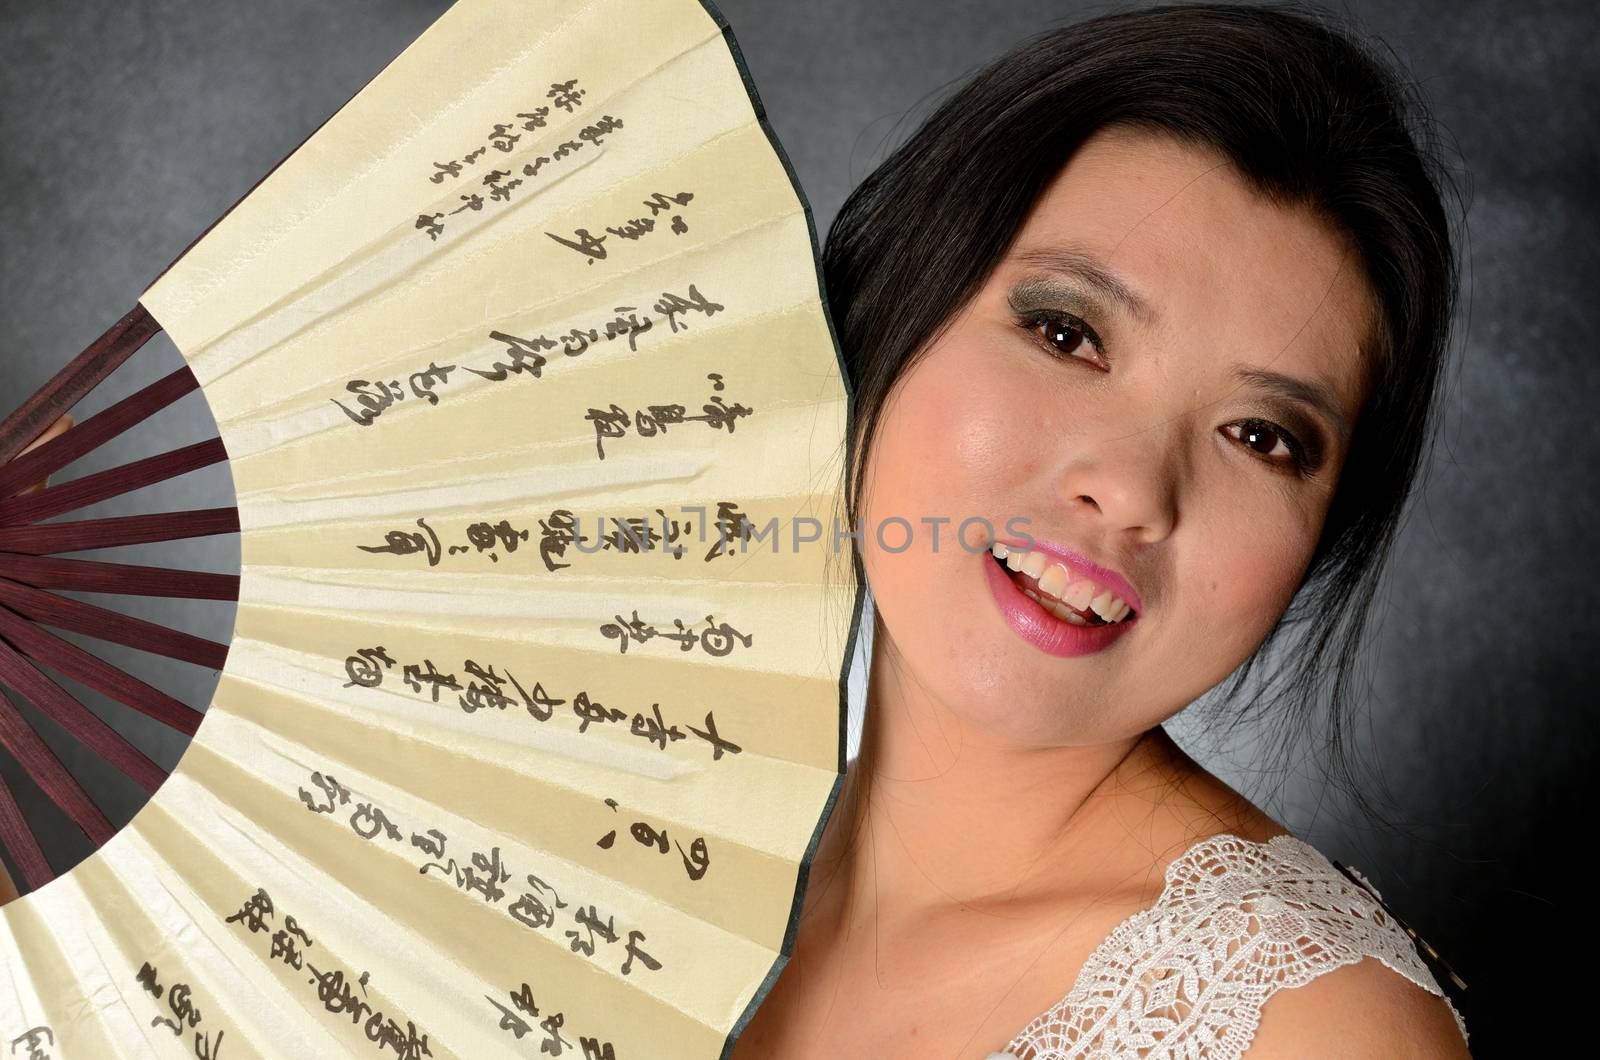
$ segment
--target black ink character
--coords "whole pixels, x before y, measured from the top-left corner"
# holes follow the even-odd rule
[[[546,97],[553,100],[553,105],[571,113],[580,103],[581,97],[586,94],[586,90],[573,88],[577,82],[575,78],[564,82],[552,83]]]
[[[574,914],[574,918],[588,936],[580,938],[580,930],[569,930],[564,933],[568,939],[571,952],[580,953],[586,956],[594,956],[596,937],[609,943],[614,943],[617,939],[614,923],[614,917],[608,916],[602,925],[594,903],[585,908],[579,907]]]
[[[623,126],[622,120],[606,114],[598,122],[584,127],[578,134],[581,140],[597,145],[603,142],[604,136],[615,129]]]
[[[606,258],[607,254],[604,244],[606,237],[592,235],[587,228],[579,228],[574,231],[577,240],[570,240],[551,232],[544,233],[557,242],[587,256],[590,266],[595,260]]]
[[[707,300],[692,283],[685,298],[666,291],[653,307],[656,312],[666,315],[673,334],[689,325],[680,323],[677,318],[681,314],[689,312],[699,312],[709,317],[718,311],[725,309],[724,305]]]
[[[652,216],[663,210],[671,210],[673,204],[684,205],[691,201],[694,197],[693,193],[686,191],[673,195],[669,195],[656,191],[648,200],[644,200],[644,204],[650,209]]]
[[[720,760],[724,752],[733,753],[740,753],[743,748],[723,738],[718,734],[712,712],[708,711],[706,718],[706,730],[696,729],[691,725],[689,730],[713,746],[713,761]]]
[[[419,214],[414,227],[418,230],[424,230],[428,232],[431,241],[437,241],[444,228],[442,223],[443,213],[437,212],[429,214]]]
[[[318,806],[313,795],[304,788],[298,788],[298,794],[302,802],[315,813],[332,813],[337,805],[348,804],[351,795],[350,791],[331,776],[325,776],[319,772],[313,772],[311,776],[312,783],[321,789],[328,800],[327,807]]]
[[[701,407],[705,415],[687,418],[703,421],[714,430],[726,427],[729,434],[733,434],[737,419],[749,416],[755,410],[740,403],[728,406],[720,396],[713,396]]]
[[[452,161],[445,163],[433,163],[436,171],[429,178],[431,183],[441,184],[446,176],[455,177],[460,175],[463,165],[458,161]]]
[[[264,889],[258,888],[255,894],[246,901],[237,912],[227,917],[225,923],[242,922],[251,933],[266,932],[272,929],[264,922],[275,915],[272,901]]]
[[[621,971],[624,976],[630,974],[632,962],[637,957],[649,970],[657,970],[661,969],[661,963],[637,947],[636,943],[646,937],[643,932],[636,930],[630,930],[626,944],[626,948],[629,956],[621,967]]]
[[[537,351],[552,349],[556,346],[555,342],[541,335],[533,339],[525,339],[496,330],[489,333],[491,339],[506,343],[509,361],[496,361],[490,370],[482,370],[466,367],[468,371],[495,382],[504,381],[509,375],[526,373],[541,379],[541,370],[548,361]]]
[[[313,943],[309,937],[297,924],[292,915],[286,915],[285,925],[272,936],[270,958],[274,960],[281,960],[284,964],[297,970],[301,970],[303,965],[303,949],[312,947]]]
[[[437,566],[441,553],[439,539],[436,532],[426,523],[424,517],[419,517],[415,522],[425,533],[415,533],[398,530],[389,531],[385,536],[386,544],[382,546],[356,546],[361,550],[373,553],[381,553],[385,552],[400,556],[410,555],[420,551],[427,554],[429,566]]]
[[[561,337],[563,349],[566,356],[573,357],[579,356],[586,351],[590,343],[597,341],[599,336],[598,329],[593,328],[585,329],[575,327]]]
[[[593,423],[596,435],[596,448],[599,459],[604,460],[603,438],[623,438],[631,421],[625,410],[613,403],[609,411],[591,407],[584,418]]]
[[[346,390],[357,396],[357,403],[364,410],[360,412],[353,411],[337,399],[329,399],[335,404],[353,421],[362,426],[370,426],[372,422],[396,401],[404,399],[404,393],[398,381],[376,382],[360,379],[347,381]]]
[[[381,808],[377,808],[370,802],[358,803],[357,808],[350,817],[349,822],[353,830],[364,839],[372,840],[381,830],[388,839],[399,841],[402,837],[402,833]]]
[[[510,915],[526,926],[537,929],[554,925],[556,919],[555,909],[567,908],[567,904],[552,887],[533,874],[528,874],[526,878],[537,889],[549,891],[554,899],[554,907],[546,905],[542,898],[532,892],[524,892],[516,902],[508,910]]]
[[[612,226],[607,226],[607,231],[619,237],[632,241],[636,241],[654,229],[655,223],[652,218],[643,217],[629,219],[622,227]]]
[[[686,872],[692,881],[698,881],[703,877],[709,865],[709,856],[704,838],[697,837],[692,841],[689,853],[685,853],[680,843],[674,842],[683,860]]]
[[[25,1060],[52,1060],[45,1048],[55,1044],[53,1029],[46,1025],[39,1025],[25,1031],[11,1041],[11,1054],[17,1054],[19,1046],[28,1050]]]
[[[435,665],[430,659],[424,659],[425,672],[415,664],[407,664],[403,670],[403,680],[414,692],[421,691],[423,684],[429,684],[433,702],[438,703],[441,688],[459,692],[462,687],[454,674],[443,674],[436,670]]]
[[[669,741],[675,742],[687,738],[675,725],[670,727],[665,725],[658,704],[652,704],[652,716],[648,717],[637,712],[632,719],[630,731],[632,735],[640,736],[657,744],[658,749],[664,749]]]
[[[413,833],[411,837],[411,844],[421,849],[426,856],[437,859],[443,852],[446,841],[445,835],[436,829],[429,829],[426,835]],[[436,840],[428,837],[437,837]]]
[[[469,683],[467,691],[457,698],[464,713],[471,714],[486,706],[504,711],[513,701],[511,697],[503,693],[502,688],[506,679],[501,677],[491,664],[486,667],[469,658],[464,665],[466,671],[479,679]]]
[[[438,405],[439,398],[434,392],[434,387],[446,383],[449,372],[455,370],[455,365],[440,366],[431,361],[427,370],[412,373],[408,379],[413,396],[427,400],[430,405]]]
[[[164,989],[157,980],[157,969],[146,961],[142,963],[141,967],[137,975],[137,981],[144,990],[159,999],[163,995]]]
[[[714,623],[700,635],[700,642],[706,653],[714,657],[724,657],[729,654],[736,642],[748,648],[753,641],[753,634],[741,634],[725,621],[719,624]],[[706,622],[713,623],[712,615],[706,615]]]
[[[469,526],[466,531],[467,537],[480,553],[497,546],[502,547],[508,553],[515,553],[519,541],[528,541],[529,530],[516,530],[510,525],[508,520],[502,519],[497,525],[486,522],[478,522]],[[491,562],[498,562],[498,554],[490,552]]]
[[[600,631],[606,638],[619,640],[619,652],[625,655],[630,638],[641,643],[658,634],[654,628],[639,618],[636,608],[632,613],[633,617],[631,621],[625,620],[619,615],[614,615],[616,622],[601,624]]]
[[[356,654],[348,657],[345,664],[347,675],[350,679],[342,687],[360,686],[370,688],[379,686],[383,680],[383,668],[392,668],[396,662],[389,657],[382,645],[373,648],[359,649]]]
[[[608,341],[620,334],[627,334],[630,351],[636,351],[636,336],[648,331],[653,325],[653,321],[647,317],[641,320],[635,308],[630,306],[617,306],[614,311],[619,315],[605,325],[605,336]],[[628,313],[628,317],[622,317],[622,313]]]
[[[504,153],[509,152],[513,149],[513,145],[520,140],[520,136],[514,135],[509,131],[515,126],[510,124],[496,123],[489,138],[492,145],[498,150]]]
[[[313,979],[318,983],[317,1000],[324,1005],[326,1011],[335,1015],[345,1012],[350,1012],[352,1025],[360,1023],[363,1017],[372,1011],[370,1004],[355,995],[353,985],[346,979],[342,968],[325,972],[308,963]],[[364,993],[369,978],[368,973],[364,972],[359,981]]]
[[[605,707],[601,702],[591,700],[586,690],[579,691],[573,701],[572,710],[575,715],[580,718],[580,734],[585,733],[591,723],[602,723],[620,721],[626,718],[626,712],[619,709]]]
[[[575,542],[584,543],[590,540],[579,535],[575,518],[570,510],[560,509],[552,511],[548,519],[541,519],[539,525],[541,530],[540,551],[541,560],[550,572],[572,566],[568,563],[553,563],[551,557],[564,557],[568,546]]]
[[[704,557],[707,562],[719,555],[732,555],[731,550],[725,550],[728,545],[735,541],[747,541],[753,524],[743,512],[739,510],[736,502],[719,501],[715,523],[718,534],[718,539]]]

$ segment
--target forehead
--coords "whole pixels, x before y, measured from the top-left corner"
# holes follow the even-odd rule
[[[1323,378],[1354,405],[1362,384],[1364,365],[1362,350],[1373,315],[1373,301],[1359,261],[1350,243],[1305,208],[1276,206],[1250,188],[1226,158],[1163,135],[1107,127],[1087,140],[1047,187],[1014,240],[1003,266],[1011,275],[1034,270],[1020,260],[1027,252],[1069,249],[1094,259],[1151,307],[1154,317],[1137,325],[1161,338],[1183,341],[1186,350],[1215,354],[1218,365],[1249,364]]]

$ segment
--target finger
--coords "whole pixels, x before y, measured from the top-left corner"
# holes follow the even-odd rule
[[[69,413],[61,416],[53,423],[37,438],[21,450],[19,456],[43,445],[54,438],[62,434],[76,423]],[[44,489],[49,482],[47,477],[21,491],[18,495],[26,495]]]

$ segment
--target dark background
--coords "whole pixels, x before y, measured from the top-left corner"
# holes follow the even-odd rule
[[[1411,2],[1342,5],[1395,50],[1422,86],[1470,178],[1466,280],[1439,441],[1401,539],[1368,654],[1370,731],[1363,738],[1404,812],[1405,834],[1371,829],[1308,779],[1262,780],[1247,745],[1205,759],[1327,854],[1364,869],[1391,905],[1448,958],[1471,988],[1457,997],[1479,1057],[1542,1055],[1584,1022],[1574,953],[1595,952],[1573,885],[1592,836],[1597,623],[1590,526],[1596,514],[1597,386],[1595,211],[1598,5]],[[447,8],[444,0],[221,0],[2,2],[0,11],[0,414],[14,406],[133,305],[146,286],[199,233]],[[726,0],[722,3],[774,127],[803,183],[821,237],[849,189],[952,87],[1011,44],[1051,25],[1130,5],[956,0]],[[202,397],[196,393],[60,475],[67,479],[215,434]],[[89,509],[90,515],[231,504],[227,468],[212,467]],[[0,749],[0,774],[24,804],[59,872],[91,850]],[[143,794],[42,722],[49,743],[120,826],[143,804]],[[75,410],[79,420],[183,363],[162,335]],[[209,700],[216,673],[115,649],[105,656],[197,706]],[[236,537],[140,548],[119,560],[236,571]],[[233,621],[229,605],[138,601],[127,610],[225,641]],[[176,765],[183,740],[66,682],[165,767]]]

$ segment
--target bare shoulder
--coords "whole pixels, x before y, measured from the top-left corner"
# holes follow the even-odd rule
[[[1409,1060],[1413,1059],[1470,1060],[1470,1053],[1445,999],[1417,985],[1373,957],[1367,957],[1322,974],[1300,986],[1276,992],[1262,1007],[1258,1029],[1245,1053],[1249,1060],[1340,1058],[1344,1060]]]

